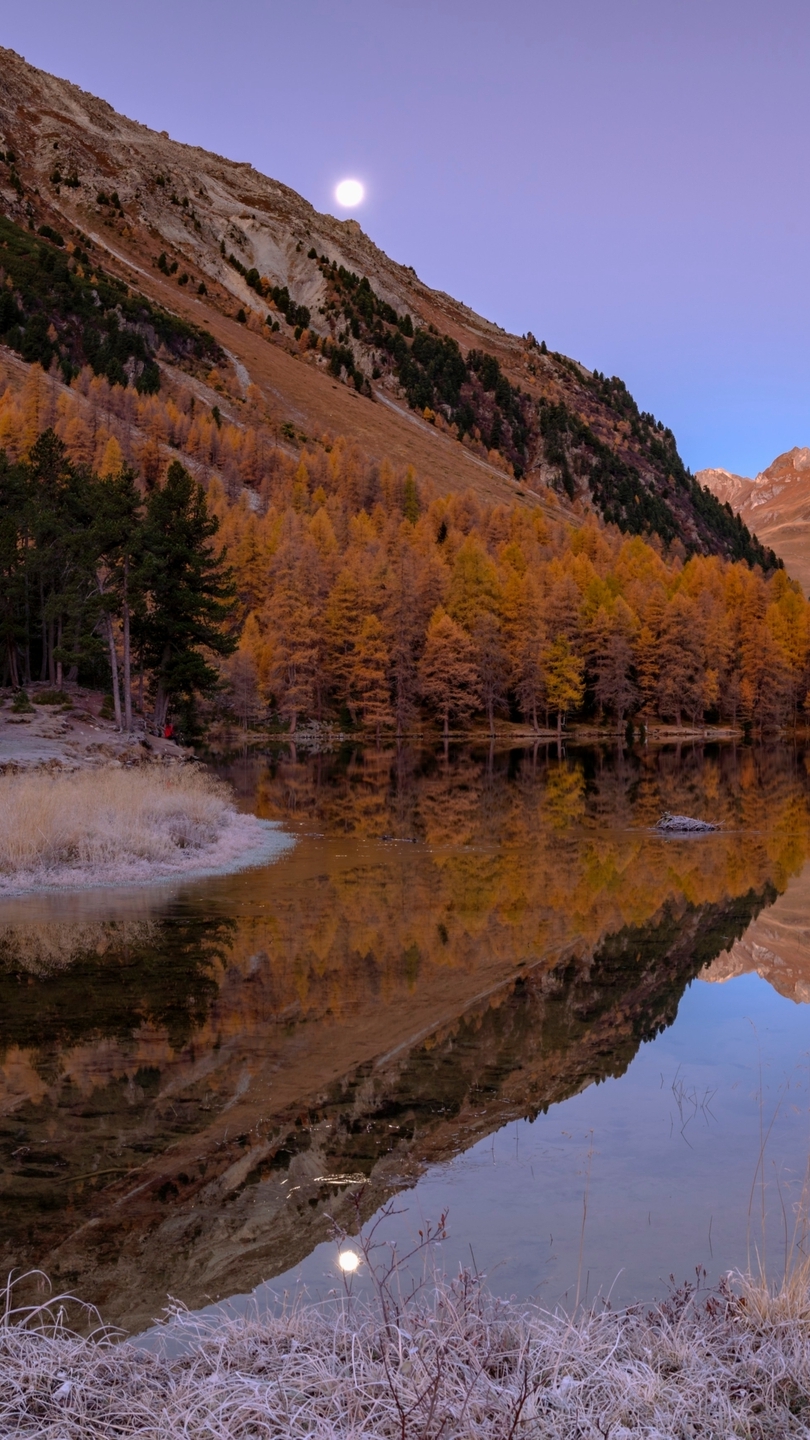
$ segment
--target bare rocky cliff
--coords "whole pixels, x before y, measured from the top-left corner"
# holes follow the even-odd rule
[[[784,562],[790,574],[801,583],[805,593],[810,592],[810,448],[794,447],[777,458],[753,479],[732,474],[720,468],[699,471],[697,479],[712,491],[722,503],[728,503],[764,544],[772,548]]]

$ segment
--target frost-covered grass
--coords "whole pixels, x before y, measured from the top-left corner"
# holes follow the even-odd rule
[[[0,776],[0,894],[28,889],[140,881],[207,868],[227,868],[244,852],[259,845],[266,827],[253,816],[237,813],[225,784],[196,767],[147,767],[94,769],[70,774],[39,773]]]
[[[453,1283],[439,1281],[393,1309],[382,1298],[299,1304],[277,1317],[199,1319],[178,1311],[185,1342],[180,1355],[143,1350],[101,1329],[86,1339],[69,1332],[58,1300],[36,1310],[8,1314],[0,1327],[0,1434],[51,1440],[206,1440],[315,1437],[319,1440],[508,1440],[531,1436],[533,1440],[668,1440],[785,1440],[810,1433],[810,1325],[806,1293],[802,1312],[763,1286],[724,1287],[701,1301],[686,1288],[662,1304],[617,1311],[592,1309],[573,1319],[531,1305],[495,1300],[476,1279],[463,1274]]]

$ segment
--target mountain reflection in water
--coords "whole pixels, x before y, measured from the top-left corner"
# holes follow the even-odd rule
[[[807,770],[795,751],[728,749],[581,754],[560,763],[531,750],[498,754],[367,751],[310,759],[244,760],[227,771],[247,805],[298,832],[298,846],[270,867],[172,890],[4,901],[0,913],[0,1268],[38,1267],[130,1328],[148,1324],[171,1294],[194,1306],[289,1270],[329,1234],[328,1213],[347,1219],[360,1176],[368,1181],[361,1203],[365,1216],[420,1175],[514,1118],[536,1114],[599,1079],[623,1074],[641,1043],[672,1023],[685,987],[705,966],[739,965],[745,930],[803,866],[810,844]],[[664,839],[649,830],[664,809],[710,816],[725,828],[700,838]]]

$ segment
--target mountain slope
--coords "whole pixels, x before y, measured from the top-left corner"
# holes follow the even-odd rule
[[[320,214],[295,192],[245,165],[178,142],[117,114],[107,103],[34,68],[10,50],[0,50],[0,207],[31,238],[33,266],[54,251],[69,253],[68,269],[94,273],[99,266],[150,305],[206,333],[230,361],[243,387],[255,384],[292,438],[340,432],[358,439],[370,454],[414,464],[442,488],[472,488],[491,500],[521,498],[567,511],[576,500],[632,533],[653,532],[690,550],[774,565],[738,519],[685,470],[670,431],[639,410],[621,381],[603,377],[525,337],[513,337],[445,294],[426,287],[411,268],[396,264],[372,243],[357,223]],[[77,363],[74,317],[53,308],[25,312],[14,274],[5,276],[13,300],[0,315],[0,338],[28,358]],[[146,328],[150,320],[121,314],[111,349],[126,350],[121,334]],[[137,383],[151,357],[111,355]],[[187,339],[186,348],[205,347],[207,341]]]
[[[784,562],[792,576],[800,582],[806,593],[810,593],[810,448],[795,447],[777,458],[753,479],[734,475],[722,469],[700,471],[697,479],[715,494],[722,503],[727,503],[764,545],[771,547]]]
[[[756,972],[781,994],[797,1003],[810,1003],[810,875],[805,869],[791,879],[787,891],[754,920],[743,936],[738,939],[703,972],[702,979],[721,983],[737,975]]]

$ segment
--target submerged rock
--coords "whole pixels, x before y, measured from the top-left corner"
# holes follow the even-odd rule
[[[667,833],[677,833],[688,832],[692,833],[713,831],[721,828],[718,824],[683,815],[673,815],[666,811],[657,823],[655,829]]]

